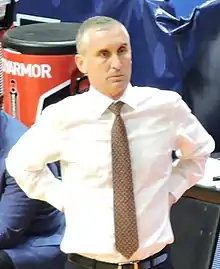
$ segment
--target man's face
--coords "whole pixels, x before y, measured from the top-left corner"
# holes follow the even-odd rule
[[[117,99],[123,92],[127,86],[130,81],[131,75],[131,53],[130,42],[129,37],[126,31],[122,26],[118,25],[113,26],[106,29],[96,30],[90,29],[86,35],[83,46],[84,46],[83,53],[76,56],[76,61],[77,65],[81,72],[87,73],[89,80],[91,85],[104,94]]]

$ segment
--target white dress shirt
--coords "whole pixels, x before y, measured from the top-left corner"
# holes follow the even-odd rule
[[[61,248],[65,253],[76,253],[108,262],[128,262],[115,249],[113,206],[112,172],[111,161],[111,129],[115,116],[107,108],[113,101],[92,88],[89,92],[67,98],[59,103],[49,106],[40,118],[33,126],[18,142],[11,150],[6,161],[8,171],[30,198],[44,200],[61,210],[64,208],[66,219],[66,228]],[[192,186],[203,177],[206,160],[214,148],[214,141],[194,116],[178,94],[170,91],[164,91],[147,87],[133,87],[129,85],[120,100],[125,103],[122,109],[122,114],[127,130],[131,155],[133,173],[134,191],[136,201],[138,229],[140,242],[138,251],[131,257],[130,261],[140,260],[152,255],[174,241],[170,222],[169,191],[178,200],[186,190]],[[45,163],[61,160],[62,182],[55,178],[49,170],[45,167]],[[180,162],[173,168],[171,154],[173,149],[179,149]]]

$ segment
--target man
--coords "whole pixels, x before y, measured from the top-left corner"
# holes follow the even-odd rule
[[[0,269],[63,269],[65,265],[65,255],[61,253],[59,245],[61,241],[65,223],[63,214],[44,202],[36,200],[29,199],[19,187],[14,180],[8,173],[5,167],[5,159],[10,149],[16,142],[19,138],[27,129],[15,119],[2,112],[0,112],[0,195]]]
[[[1,34],[6,30],[7,30],[12,26],[13,22],[13,17],[14,13],[15,3],[19,1],[20,0],[0,0],[0,26]]]
[[[176,202],[184,192],[202,178],[207,158],[214,148],[214,141],[196,119],[178,94],[170,91],[162,91],[148,87],[132,87],[129,83],[131,75],[131,50],[129,36],[124,26],[114,19],[100,16],[88,19],[81,25],[76,39],[77,47],[76,63],[80,71],[88,76],[91,85],[89,91],[81,95],[72,96],[46,109],[39,120],[18,142],[9,153],[6,163],[9,172],[29,197],[46,201],[61,210],[65,211],[66,229],[61,249],[70,256],[69,261],[87,268],[102,269],[117,269],[146,268],[168,269],[172,268],[166,247],[174,241],[169,218],[170,203]],[[62,182],[56,179],[45,165],[61,159]],[[172,166],[172,150],[176,150],[180,160],[176,166]]]

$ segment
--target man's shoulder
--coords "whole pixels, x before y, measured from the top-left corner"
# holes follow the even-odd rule
[[[11,116],[6,113],[2,112],[0,112],[0,133],[1,137],[4,137],[4,148],[10,150],[10,149],[18,140],[26,131],[28,128],[23,124],[15,118]]]
[[[151,87],[133,87],[133,91],[134,90],[137,97],[140,101],[140,102],[147,101],[151,101],[158,104],[174,104],[180,100],[181,98],[181,96],[176,92],[169,90],[161,90],[157,88]]]
[[[85,93],[67,97],[64,99],[58,102],[47,107],[43,112],[44,117],[46,117],[50,120],[55,120],[56,124],[60,124],[62,127],[62,123],[66,123],[73,120],[77,120],[79,118],[83,118],[83,116],[88,114],[89,109],[88,109],[91,104],[91,100],[90,100],[88,92],[85,92]]]
[[[134,90],[139,93],[143,95],[141,96],[153,97],[151,98],[162,97],[168,99],[172,99],[177,100],[182,97],[176,92],[171,90],[162,90],[158,88],[148,86],[142,87],[134,86],[133,89]]]
[[[54,112],[56,111],[59,113],[63,111],[69,111],[71,108],[71,110],[78,109],[82,107],[81,105],[86,102],[88,101],[88,92],[84,92],[86,93],[80,94],[69,96],[58,102],[50,105],[46,108],[46,110],[50,110]]]
[[[17,129],[22,130],[20,131],[24,132],[29,128],[22,123],[22,122],[10,115],[4,112],[1,112],[7,121],[8,128],[9,127],[13,128],[15,127]]]

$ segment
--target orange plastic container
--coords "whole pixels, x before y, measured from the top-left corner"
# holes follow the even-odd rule
[[[71,23],[41,23],[23,26],[9,30],[5,35],[2,42],[3,82],[4,103],[3,108],[5,112],[10,114],[28,126],[32,125],[45,107],[51,104],[61,100],[67,96],[75,94],[74,90],[76,78],[82,76],[76,67],[74,57],[76,52],[75,37],[79,24]],[[84,87],[88,87],[88,83],[85,80]]]

